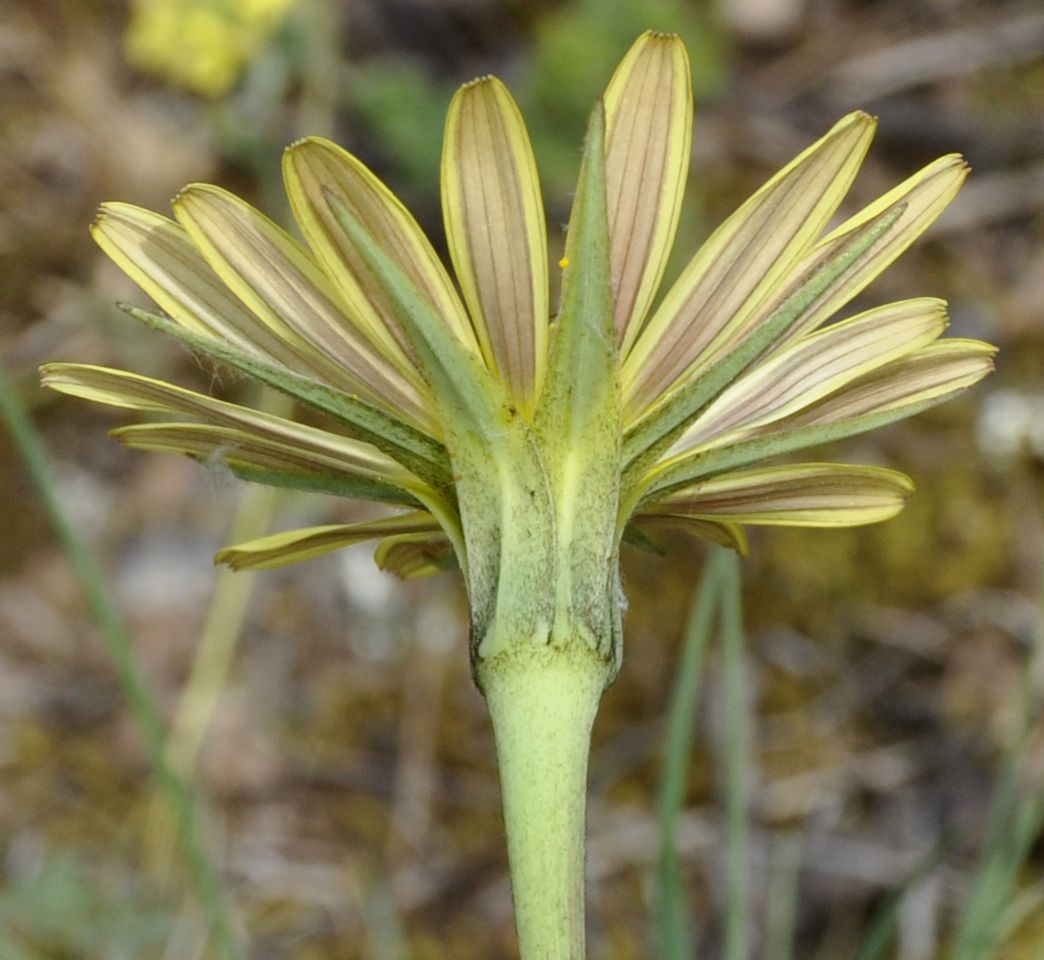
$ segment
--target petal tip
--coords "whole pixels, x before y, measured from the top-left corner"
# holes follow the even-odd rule
[[[461,85],[459,93],[461,92],[492,85],[500,83],[498,78],[491,74],[486,74],[474,78]]]
[[[650,29],[644,32],[639,39],[642,40],[659,41],[674,42],[676,41],[680,42],[680,38],[677,33]]]
[[[97,206],[94,217],[89,227],[90,234],[96,237],[96,231],[103,229],[114,221],[124,221],[136,214],[146,213],[151,216],[151,211],[144,211],[130,204],[117,201],[104,201]]]
[[[878,125],[878,117],[861,109],[850,112],[839,120],[834,128],[834,133],[854,129],[865,135],[871,135],[875,132]]]
[[[300,137],[287,144],[284,148],[281,158],[281,166],[284,174],[294,165],[302,150],[307,147],[312,139],[311,137]]]
[[[945,177],[952,180],[955,187],[959,188],[973,169],[970,163],[962,154],[954,152],[943,156],[939,158],[923,170],[921,174],[927,174],[926,179],[930,177]]]
[[[228,199],[239,200],[229,191],[214,184],[202,182],[192,182],[182,187],[171,201],[172,208],[177,209],[208,198]]]
[[[332,146],[337,146],[327,138],[316,135],[307,135],[296,139],[291,142],[284,148],[283,154],[284,162],[289,158],[298,156],[303,151],[309,149],[327,149]]]
[[[213,564],[216,566],[226,566],[235,572],[241,568],[236,561],[236,551],[232,548],[224,548],[213,555]]]

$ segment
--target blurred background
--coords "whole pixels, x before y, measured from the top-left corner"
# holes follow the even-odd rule
[[[697,104],[693,162],[673,273],[738,202],[846,112],[861,107],[881,117],[878,136],[845,210],[851,211],[942,153],[963,151],[975,169],[967,188],[930,233],[867,291],[857,307],[922,294],[950,300],[953,333],[999,343],[998,373],[955,403],[824,452],[824,457],[894,466],[913,475],[919,491],[897,520],[864,530],[759,532],[744,567],[746,696],[727,703],[716,645],[704,661],[677,841],[696,955],[723,955],[723,750],[733,717],[746,717],[751,955],[771,959],[1044,957],[1044,728],[1036,711],[1044,641],[1044,9],[1032,0],[535,0],[4,0],[0,12],[0,350],[10,402],[26,410],[50,456],[49,492],[97,562],[129,638],[132,663],[97,619],[12,433],[0,439],[0,959],[222,957],[206,935],[208,912],[221,911],[249,958],[512,958],[515,948],[492,740],[483,702],[468,678],[463,591],[455,573],[407,584],[374,569],[366,546],[267,574],[225,574],[209,562],[218,546],[269,531],[357,517],[344,502],[250,488],[186,459],[130,453],[105,434],[128,418],[40,390],[35,368],[48,359],[107,363],[247,401],[258,395],[121,314],[114,301],[149,302],[93,246],[86,231],[99,201],[121,199],[162,211],[185,182],[217,181],[287,223],[278,169],[282,146],[305,133],[331,136],[375,167],[443,247],[437,180],[443,113],[457,85],[494,72],[511,86],[531,127],[554,241],[566,219],[586,113],[630,43],[645,27],[681,33],[689,46]],[[627,626],[624,672],[603,701],[590,766],[589,955],[616,960],[657,957],[657,803],[671,690],[705,547],[679,536],[665,556],[624,556]],[[141,722],[152,710],[171,731],[170,763],[194,792],[202,853],[220,888],[199,897],[201,871],[180,849],[169,790],[156,780]],[[128,707],[128,675],[143,678],[136,708]]]

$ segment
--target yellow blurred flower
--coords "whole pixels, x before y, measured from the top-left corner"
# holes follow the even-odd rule
[[[245,67],[280,25],[296,0],[133,0],[131,18],[125,38],[127,57],[139,69],[163,77],[172,83],[211,98],[223,96],[234,86]]]

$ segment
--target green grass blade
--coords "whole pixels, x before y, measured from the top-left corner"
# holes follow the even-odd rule
[[[1041,695],[1041,672],[1044,667],[1044,592],[1043,588],[1035,640],[1022,697],[1022,729],[1007,756],[992,800],[984,847],[970,892],[962,908],[951,960],[987,960],[994,955],[997,943],[1020,922],[1019,911],[1024,909],[1015,894],[1019,874],[1044,824],[1044,796],[1020,795],[1020,776],[1026,760],[1027,739],[1039,710]],[[855,956],[856,960],[879,960],[888,955],[896,934],[901,906],[910,889],[936,869],[957,841],[952,833],[943,837],[902,887],[886,900],[871,922]]]
[[[723,572],[729,551],[717,547],[708,561],[688,623],[669,709],[664,764],[659,794],[660,848],[658,886],[658,926],[659,956],[664,960],[690,960],[693,954],[690,929],[677,850],[677,822],[685,797],[689,759],[691,754],[700,682],[702,676],[705,651],[719,600]]]
[[[367,953],[373,960],[409,960],[412,954],[408,947],[408,943],[387,878],[379,875],[372,880],[365,903],[365,937]]]
[[[861,938],[855,954],[855,960],[882,960],[888,955],[898,930],[901,910],[906,897],[917,885],[932,875],[952,849],[956,840],[955,834],[949,833],[940,838],[915,867],[900,887],[892,892],[875,912],[869,921],[868,928]]]
[[[963,906],[952,960],[985,960],[992,955],[1004,929],[1010,906],[1015,898],[1019,874],[1044,824],[1044,796],[1037,791],[1026,794],[1021,779],[1031,753],[1033,728],[1039,714],[1044,688],[1044,568],[1042,568],[1036,628],[1032,640],[1033,647],[1026,672],[1021,705],[1020,732],[1008,753],[992,804],[985,847],[981,856],[971,891]]]
[[[723,550],[725,555],[721,587],[722,663],[725,704],[725,833],[726,855],[726,904],[724,950],[725,960],[747,960],[749,953],[749,937],[750,911],[748,873],[749,795],[748,768],[748,726],[743,646],[740,559],[733,551]]]
[[[801,861],[801,835],[796,832],[779,832],[773,842],[770,886],[767,907],[764,958],[768,960],[792,960],[793,955],[795,926],[798,904]]]
[[[154,773],[177,815],[180,836],[196,893],[207,916],[214,944],[221,957],[237,960],[243,956],[233,931],[216,871],[202,844],[189,790],[168,763],[165,754],[165,733],[157,704],[145,682],[128,636],[94,559],[68,520],[57,498],[50,465],[42,442],[9,381],[6,371],[0,364],[0,409],[80,585],[110,653],[119,680],[145,744]]]
[[[1006,778],[998,790],[998,805],[1002,818],[999,829],[993,832],[981,859],[973,887],[962,911],[953,960],[987,960],[993,956],[1006,924],[1008,909],[1016,894],[1019,874],[1041,829],[1044,812],[1044,801],[1038,797],[1020,798],[1007,788],[1012,782]]]
[[[1013,934],[1024,922],[1044,915],[1044,881],[1040,881],[1022,892],[1012,900],[1011,904],[1006,912],[1000,934],[1001,940]]]

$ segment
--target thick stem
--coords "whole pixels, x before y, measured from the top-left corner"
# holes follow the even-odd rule
[[[593,721],[611,666],[580,642],[565,648],[516,648],[509,654],[479,663],[478,676],[491,711],[497,750],[521,960],[583,960],[585,953],[584,899],[584,863],[587,762]]]

